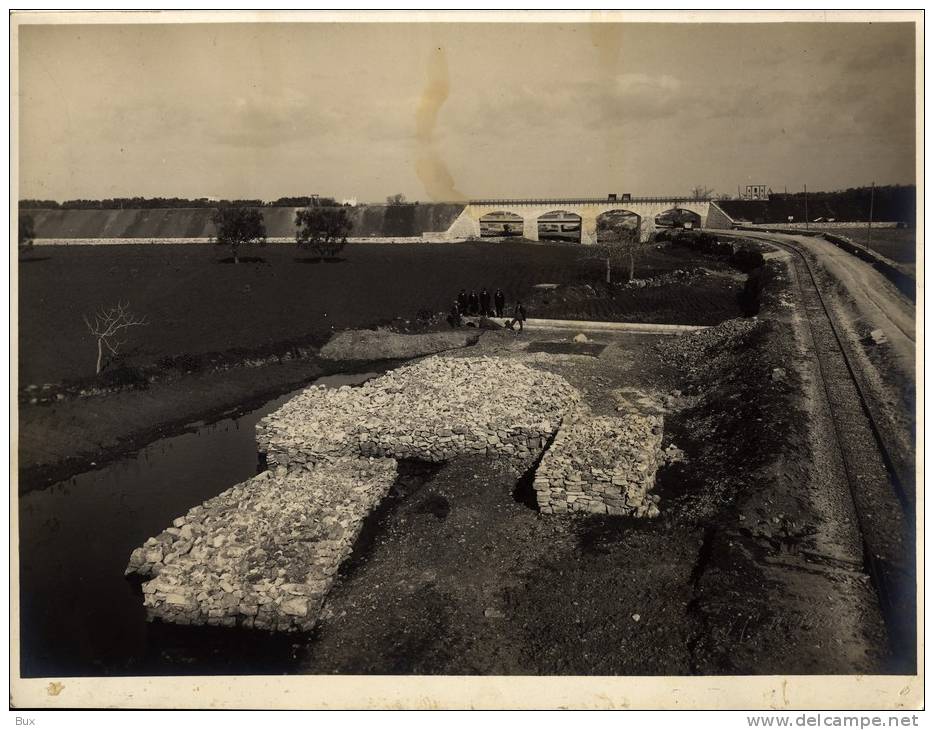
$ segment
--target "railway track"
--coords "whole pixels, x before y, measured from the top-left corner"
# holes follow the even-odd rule
[[[804,318],[810,337],[854,507],[863,544],[864,562],[879,598],[897,671],[911,673],[916,671],[916,628],[915,501],[914,474],[908,474],[886,437],[886,430],[849,351],[848,344],[822,292],[812,265],[803,251],[791,243],[771,236],[754,236],[792,254],[796,286],[806,314]]]

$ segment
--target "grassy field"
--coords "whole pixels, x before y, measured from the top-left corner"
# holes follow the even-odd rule
[[[916,260],[916,229],[874,228],[872,232],[871,248],[875,251],[892,260],[899,263],[914,264]],[[856,228],[845,228],[835,229],[829,232],[844,236],[858,243],[866,245],[869,239],[867,226]]]
[[[332,329],[367,326],[399,316],[413,319],[419,310],[446,311],[460,288],[503,287],[508,302],[527,297],[536,283],[570,284],[601,281],[603,263],[596,259],[582,260],[580,248],[573,245],[479,242],[458,244],[349,244],[336,262],[315,262],[291,245],[271,245],[241,253],[261,260],[237,265],[221,262],[230,252],[210,245],[162,246],[157,245],[40,247],[19,263],[19,386],[94,375],[96,349],[82,319],[101,306],[128,301],[134,312],[148,318],[149,326],[132,330],[125,347],[129,363],[148,364],[167,356],[257,348],[295,339],[327,336]],[[711,280],[698,287],[687,285],[627,293],[617,301],[597,300],[593,306],[574,302],[574,317],[709,325],[740,314],[728,277],[705,277]],[[683,249],[652,249],[639,262],[635,276],[644,278],[667,271],[701,266],[723,269],[725,265],[703,255]],[[549,307],[548,316],[561,316],[561,310]]]

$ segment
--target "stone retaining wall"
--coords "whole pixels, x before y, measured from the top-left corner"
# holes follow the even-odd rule
[[[656,517],[658,496],[648,493],[653,489],[662,441],[662,416],[631,413],[619,417],[595,416],[586,409],[581,409],[566,419],[551,446],[544,456],[536,472],[533,485],[540,510],[544,513],[586,512],[600,514]]]
[[[340,565],[349,555],[367,514],[388,492],[397,474],[393,459],[340,459],[309,471],[276,476],[267,471],[220,494],[175,520],[172,526],[133,551],[126,573],[150,579],[141,586],[148,617],[179,624],[204,624],[286,631],[311,630]]]

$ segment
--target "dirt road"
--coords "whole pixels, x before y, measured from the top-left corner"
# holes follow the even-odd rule
[[[913,380],[915,376],[916,314],[914,305],[904,297],[888,279],[868,264],[820,237],[753,232],[743,231],[740,237],[766,241],[773,240],[793,245],[803,251],[841,285],[859,316],[870,330],[882,329],[896,357],[901,372]]]

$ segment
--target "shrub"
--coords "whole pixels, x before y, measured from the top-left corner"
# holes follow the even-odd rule
[[[177,370],[183,372],[199,372],[204,366],[204,362],[202,356],[185,353],[177,356],[164,356],[158,360],[157,365],[161,370]]]
[[[149,381],[142,369],[123,363],[111,370],[107,370],[100,375],[101,380],[105,386],[122,388],[145,389],[149,387]]]
[[[749,272],[742,292],[738,293],[737,298],[739,304],[743,312],[744,316],[750,317],[758,315],[761,307],[762,293],[768,282],[771,277],[771,270],[764,266],[761,266]]]
[[[731,262],[734,267],[744,272],[750,272],[763,266],[765,262],[765,260],[761,252],[740,246],[733,254],[731,258]]]

